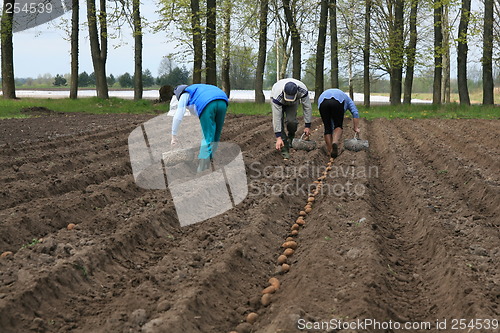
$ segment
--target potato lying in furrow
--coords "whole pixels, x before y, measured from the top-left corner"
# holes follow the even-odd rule
[[[284,248],[288,248],[295,249],[297,248],[297,243],[294,241],[286,241],[286,242],[282,244],[283,249]]]

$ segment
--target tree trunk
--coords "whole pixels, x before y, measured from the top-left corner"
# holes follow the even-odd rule
[[[370,33],[371,11],[371,0],[365,0],[365,25],[364,29],[365,35],[364,42],[363,55],[364,71],[363,75],[364,85],[364,107],[370,107],[370,50],[371,38]]]
[[[266,60],[267,44],[267,19],[269,7],[269,0],[260,0],[260,12],[259,35],[259,47],[257,65],[256,71],[255,88],[255,103],[265,103],[265,96],[263,92],[263,85],[265,64]],[[278,71],[278,67],[276,70]]]
[[[143,47],[142,38],[142,26],[140,12],[140,0],[133,0],[133,16],[134,36],[135,46],[134,50],[135,54],[134,59],[135,66],[134,75],[134,100],[138,100],[142,99],[143,93],[143,87],[142,64],[142,51]]]
[[[323,92],[324,88],[324,61],[325,55],[326,33],[328,17],[329,0],[321,0],[320,20],[319,25],[319,32],[317,45],[316,56],[315,81],[316,81],[315,88],[315,94],[314,101],[317,103],[319,96]]]
[[[201,28],[200,17],[199,0],[191,0],[191,22],[193,34],[193,48],[194,52],[193,59],[193,83],[202,83],[202,77],[203,49]]]
[[[442,44],[443,40],[442,27],[442,5],[440,0],[434,0],[434,71],[433,94],[433,104],[441,104],[441,95],[442,73]]]
[[[338,55],[338,46],[337,19],[336,0],[330,0],[330,24],[331,46],[331,88],[339,88]]]
[[[15,0],[5,0],[3,7],[0,32],[1,32],[1,65],[2,87],[3,99],[16,99],[13,53],[13,22],[14,10],[7,11],[7,4],[11,4],[10,8],[14,8]]]
[[[470,13],[471,4],[471,0],[463,0],[462,4],[458,35],[457,58],[457,72],[458,88],[460,104],[465,105],[470,105],[470,98],[468,89],[467,76],[467,67],[468,45],[467,38],[468,40],[468,28]]]
[[[417,26],[418,0],[411,0],[410,19],[410,33],[410,38],[406,54],[407,54],[407,59],[406,76],[404,84],[404,91],[403,104],[411,104],[412,88],[414,76],[414,69],[416,52],[417,40]]]
[[[493,0],[485,0],[484,14],[483,41],[483,55],[482,59],[483,75],[483,105],[490,105],[494,104],[494,87],[492,62],[493,56],[493,12],[494,4]]]
[[[442,89],[441,95],[442,103],[451,103],[450,71],[450,43],[449,20],[449,5],[444,3],[443,8],[442,26],[443,30],[443,44],[442,48],[443,52],[443,69],[442,80],[443,80],[441,89]]]
[[[293,78],[300,80],[301,78],[301,41],[300,34],[297,27],[295,19],[293,16],[292,9],[290,4],[290,0],[283,0],[283,7],[285,14],[286,20],[291,32],[291,36],[293,60]]]
[[[70,89],[70,99],[76,99],[78,95],[78,80],[79,62],[78,58],[79,52],[79,0],[72,0],[72,17],[71,24],[72,28],[71,33],[71,66]]]
[[[222,13],[223,13],[224,26],[223,41],[223,54],[221,72],[222,85],[222,89],[226,94],[229,98],[231,89],[230,80],[230,29],[231,25],[232,5],[232,0],[224,0],[223,4],[224,6]]]
[[[105,99],[109,99],[106,77],[106,72],[105,70],[107,54],[107,29],[105,0],[100,0],[100,8],[99,17],[100,33],[98,32],[97,23],[95,0],[87,0],[87,15],[89,30],[89,37],[91,50],[91,54],[96,82],[96,87],[97,97]]]
[[[404,0],[396,0],[395,3],[394,22],[390,38],[391,47],[390,54],[390,65],[391,69],[390,76],[390,101],[391,105],[401,105],[402,81],[403,51],[404,33]]]
[[[206,36],[206,83],[208,84],[217,85],[216,60],[216,0],[207,0],[207,13]]]

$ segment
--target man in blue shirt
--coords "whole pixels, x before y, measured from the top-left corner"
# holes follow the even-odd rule
[[[350,97],[342,91],[338,89],[328,89],[321,94],[318,99],[318,105],[320,113],[324,126],[324,137],[328,154],[332,157],[337,157],[339,153],[339,141],[341,137],[343,129],[343,123],[345,111],[349,110],[352,113],[354,132],[359,133],[359,113],[354,103]]]
[[[226,95],[222,90],[215,86],[206,84],[193,84],[191,85],[180,85],[175,88],[174,93],[179,101],[176,112],[173,119],[171,144],[173,145],[177,143],[176,137],[179,126],[184,116],[186,108],[194,115],[199,117],[203,135],[203,139],[200,148],[198,173],[210,167],[210,160],[215,152],[217,143],[219,142],[229,101]]]

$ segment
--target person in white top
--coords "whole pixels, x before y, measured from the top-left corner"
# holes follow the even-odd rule
[[[273,123],[274,132],[276,137],[276,149],[281,151],[283,158],[288,159],[290,156],[289,150],[298,127],[297,112],[299,103],[302,103],[305,124],[304,133],[309,137],[312,115],[312,108],[308,90],[304,83],[298,80],[291,78],[287,78],[278,81],[273,85],[271,93],[271,99]],[[286,128],[288,133],[285,133],[285,126]]]

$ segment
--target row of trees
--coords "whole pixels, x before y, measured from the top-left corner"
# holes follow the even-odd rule
[[[370,104],[370,85],[374,78],[388,76],[390,81],[390,99],[392,104],[410,103],[414,76],[431,65],[433,70],[433,102],[437,104],[449,101],[451,56],[456,57],[460,104],[470,104],[467,80],[467,66],[470,62],[469,44],[480,50],[483,87],[483,104],[494,103],[494,64],[500,61],[499,53],[500,33],[499,20],[500,4],[491,0],[314,0],[241,0],[235,4],[229,0],[181,0],[157,0],[163,18],[155,24],[156,29],[176,38],[179,44],[173,55],[185,61],[187,53],[193,65],[191,83],[203,82],[221,86],[229,96],[232,87],[242,73],[242,66],[231,66],[236,59],[244,57],[254,77],[255,98],[257,102],[264,102],[263,87],[274,65],[275,80],[289,76],[300,79],[305,69],[314,73],[314,89],[317,97],[326,87],[339,87],[339,76],[347,77],[350,93],[354,92],[354,77],[362,77],[366,105]],[[126,20],[133,29],[135,71],[131,77],[134,83],[134,97],[141,99],[143,86],[142,51],[143,19],[140,14],[140,0],[111,1],[99,0],[97,9],[95,0],[86,0],[88,31],[95,76],[97,95],[102,98],[108,98],[106,68],[109,29],[118,29]],[[4,98],[15,98],[15,89],[13,83],[12,17],[5,10],[2,19],[2,86]],[[73,11],[71,23],[71,98],[77,98],[78,68],[79,1],[73,0]],[[306,61],[301,57],[308,52],[311,56]],[[5,0],[4,6],[16,0]],[[325,81],[325,71],[329,72]]]

